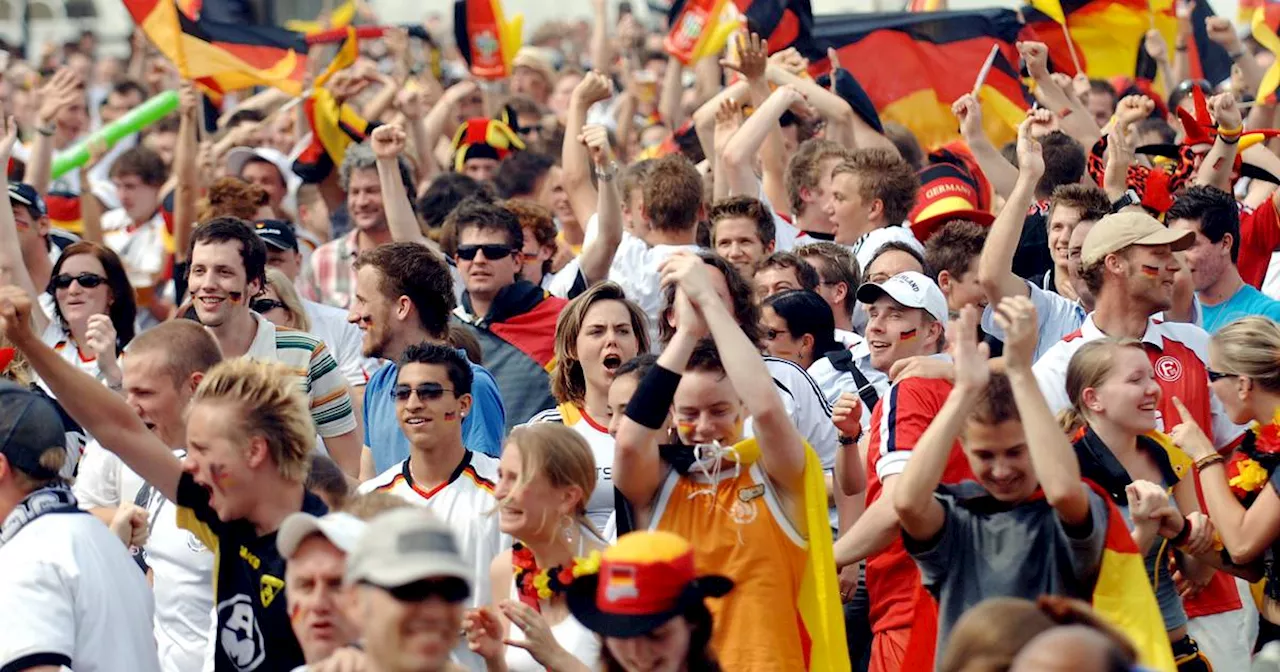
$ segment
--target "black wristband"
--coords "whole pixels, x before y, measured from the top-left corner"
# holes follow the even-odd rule
[[[1184,524],[1181,530],[1174,538],[1170,539],[1171,544],[1176,547],[1184,544],[1189,537],[1192,529],[1192,524],[1189,519],[1184,517]]]
[[[625,410],[625,416],[645,427],[655,430],[661,429],[667,419],[681,375],[664,368],[660,365],[655,365],[640,382]]]

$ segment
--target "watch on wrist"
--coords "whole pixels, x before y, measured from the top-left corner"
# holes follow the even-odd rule
[[[1117,200],[1112,203],[1111,212],[1113,214],[1117,213],[1127,207],[1133,206],[1141,204],[1141,199],[1135,190],[1130,188]]]
[[[595,173],[597,179],[603,182],[612,182],[617,173],[618,167],[616,161],[612,160],[603,168],[597,167]]]
[[[56,130],[54,123],[50,122],[50,123],[37,127],[37,132],[42,135],[47,137],[51,137],[55,134]]]

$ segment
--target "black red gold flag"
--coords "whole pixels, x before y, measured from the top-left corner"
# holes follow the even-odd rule
[[[509,22],[504,15],[501,0],[456,0],[454,7],[454,31],[458,48],[468,65],[473,75],[482,79],[497,80],[508,76],[512,68],[511,64],[521,44],[523,17],[517,13]]]
[[[338,102],[325,86],[334,74],[352,65],[358,56],[358,37],[355,29],[348,26],[348,38],[324,73],[316,78],[310,94],[303,103],[304,113],[312,132],[312,143],[298,156],[293,165],[293,170],[308,183],[321,183],[344,158],[346,149],[353,143],[363,142],[378,124],[365,119],[347,104]]]

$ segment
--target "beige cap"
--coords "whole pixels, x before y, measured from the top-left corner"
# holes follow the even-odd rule
[[[1114,253],[1133,245],[1149,246],[1168,245],[1175,251],[1185,250],[1194,244],[1195,232],[1171,229],[1146,213],[1130,211],[1104,216],[1090,231],[1083,242],[1081,264],[1086,267],[1101,261],[1106,255]]]
[[[529,68],[541,73],[550,85],[556,81],[552,54],[547,50],[539,47],[525,46],[519,49],[512,61],[512,69],[523,67]]]
[[[456,539],[451,529],[427,510],[419,507],[397,508],[380,514],[367,522],[366,530],[348,556],[345,579],[348,584],[367,582],[386,589],[391,589],[429,578],[454,578],[465,582],[469,588],[473,580],[473,572],[461,555]]]

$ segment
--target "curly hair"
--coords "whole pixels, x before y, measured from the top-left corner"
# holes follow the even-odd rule
[[[259,209],[267,204],[269,199],[267,192],[260,187],[235,177],[223,177],[215,181],[209,188],[206,197],[200,200],[197,206],[197,222],[204,222],[221,217],[232,217],[248,221],[256,220]]]

